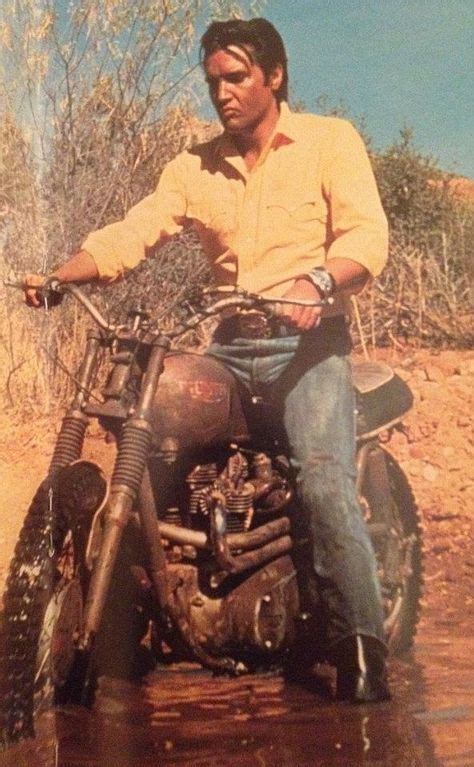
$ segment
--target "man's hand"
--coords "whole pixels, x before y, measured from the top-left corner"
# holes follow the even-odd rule
[[[27,305],[33,307],[38,308],[44,305],[44,301],[42,295],[36,288],[39,288],[44,285],[46,278],[44,275],[30,274],[25,274],[23,277],[24,300]]]
[[[38,307],[44,304],[40,291],[34,288],[43,286],[45,282],[53,278],[60,283],[87,283],[97,279],[99,275],[95,262],[90,254],[85,251],[80,251],[59,267],[54,270],[54,272],[47,277],[34,274],[26,274],[23,279],[25,295],[25,300],[28,306]],[[59,303],[60,295],[54,294],[55,299],[52,305]]]
[[[279,313],[289,325],[291,325],[302,331],[309,330],[315,327],[319,324],[322,307],[313,307],[282,304]],[[295,282],[291,288],[284,294],[283,298],[290,298],[294,300],[313,301],[321,301],[321,294],[309,279],[299,278]]]

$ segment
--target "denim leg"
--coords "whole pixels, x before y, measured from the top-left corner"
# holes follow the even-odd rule
[[[298,497],[312,534],[314,566],[319,594],[327,621],[327,639],[333,643],[355,632],[383,639],[381,598],[375,558],[355,493],[355,406],[349,359],[350,339],[343,325],[321,327],[298,338],[259,340],[235,339],[229,343],[213,342],[207,352],[219,359],[252,391],[255,385],[266,385],[268,394],[283,411],[282,417],[290,446],[292,463],[298,474]]]
[[[358,633],[383,638],[381,599],[374,552],[365,526],[355,492],[355,435],[354,398],[349,361],[346,356],[331,355],[305,371],[285,396],[284,405],[284,422],[297,475],[298,496],[308,520],[313,540],[315,570],[328,623],[327,631],[329,642],[335,642],[349,635]]]

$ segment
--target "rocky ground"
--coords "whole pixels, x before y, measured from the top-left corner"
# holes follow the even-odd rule
[[[389,444],[408,476],[420,509],[424,531],[425,555],[425,604],[448,620],[460,611],[464,617],[474,619],[473,597],[474,573],[474,441],[473,423],[474,354],[446,351],[436,355],[424,351],[414,353],[394,361],[396,372],[407,381],[415,396],[415,407],[406,420],[406,434],[396,433]]]
[[[420,507],[424,529],[425,551],[425,604],[444,615],[445,620],[461,612],[464,618],[473,617],[474,555],[474,447],[472,398],[474,377],[474,352],[443,351],[438,354],[424,350],[407,351],[402,354],[382,349],[376,357],[391,364],[412,389],[415,397],[415,407],[405,420],[405,433],[394,433],[388,447],[400,462],[409,479]],[[28,504],[47,467],[51,455],[55,433],[54,424],[44,419],[30,418],[22,420],[6,413],[0,419],[3,437],[0,453],[0,484],[2,488],[0,534],[0,586],[2,590],[15,542]],[[111,449],[97,428],[93,428],[86,449],[88,457],[103,463],[104,457]]]

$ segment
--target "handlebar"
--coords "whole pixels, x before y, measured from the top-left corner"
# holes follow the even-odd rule
[[[258,310],[269,313],[268,307],[280,304],[310,307],[323,307],[334,303],[332,298],[319,301],[297,300],[283,297],[275,298],[270,298],[248,292],[236,287],[231,286],[227,288],[208,288],[202,294],[222,296],[208,306],[198,311],[188,320],[180,324],[173,330],[166,333],[167,337],[172,340],[195,328],[206,319],[233,309]],[[109,323],[80,287],[74,283],[63,283],[53,280],[42,286],[30,286],[43,295],[44,303],[48,307],[48,295],[61,295],[69,292],[75,299],[79,301],[95,322],[102,330],[109,334],[114,335],[126,326]],[[16,275],[11,279],[3,281],[5,286],[19,288],[25,291],[29,286]]]
[[[84,307],[99,327],[106,332],[113,333],[117,332],[120,326],[108,322],[105,318],[80,287],[74,283],[60,283],[59,281],[53,280],[41,286],[28,285],[15,276],[11,279],[4,279],[3,282],[6,287],[12,287],[24,290],[30,288],[37,290],[42,297],[46,308],[48,308],[48,296],[52,294],[62,295],[68,293],[72,294]]]

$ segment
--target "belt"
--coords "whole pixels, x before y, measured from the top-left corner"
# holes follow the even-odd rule
[[[345,328],[346,323],[343,315],[321,319],[320,324],[312,331],[300,331],[294,327],[282,322],[280,317],[269,317],[258,311],[235,314],[221,321],[214,333],[214,341],[226,344],[236,338],[240,338],[256,340],[299,336],[303,332],[307,335],[308,333],[317,332],[321,329],[325,332],[331,327]]]
[[[275,338],[298,335],[300,333],[296,329],[282,323],[281,319],[275,317],[269,318],[264,313],[257,311],[249,311],[235,314],[222,320],[218,326],[214,334],[215,341],[227,342],[235,338],[240,338],[256,340]]]

